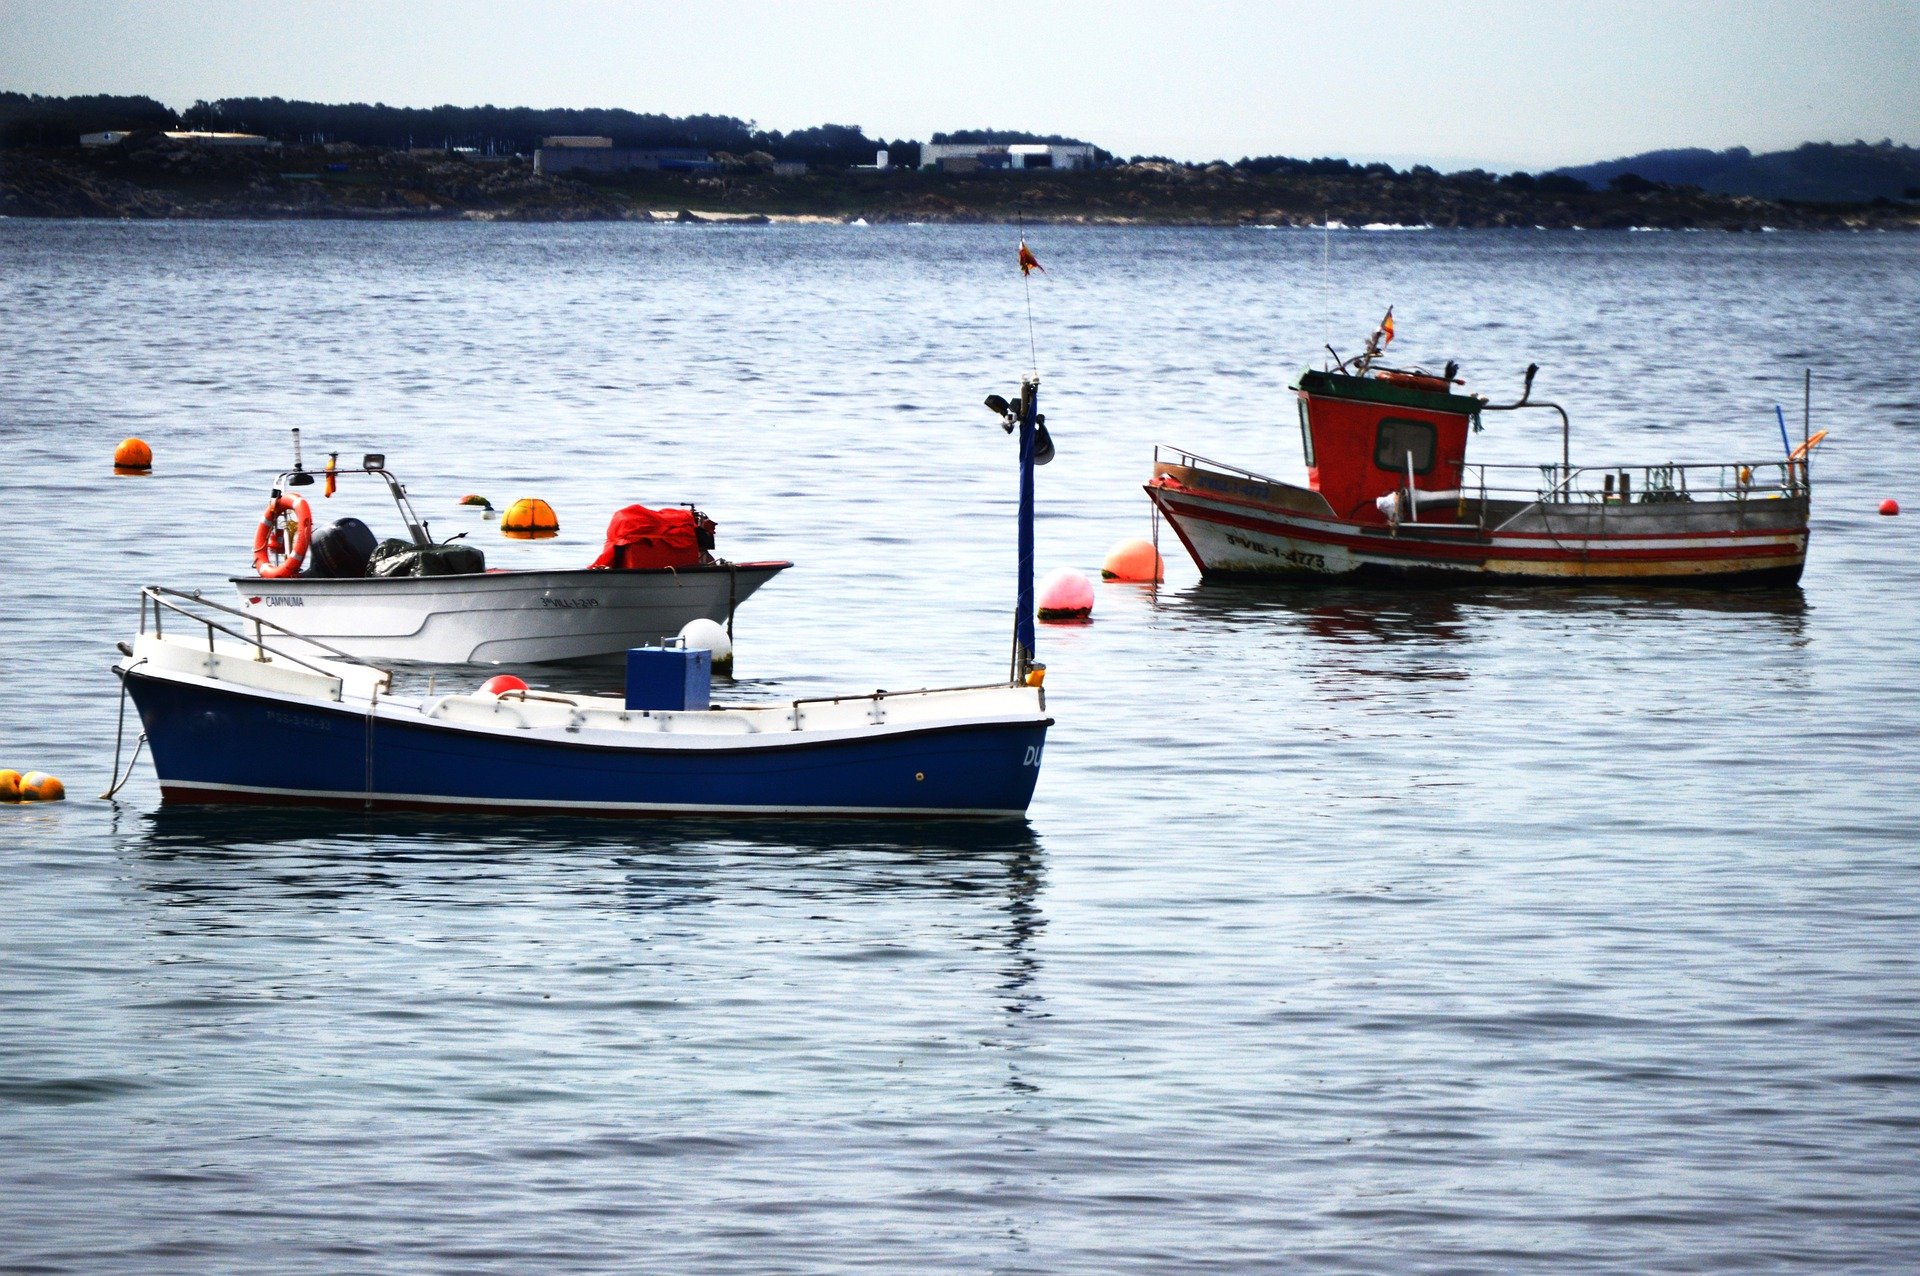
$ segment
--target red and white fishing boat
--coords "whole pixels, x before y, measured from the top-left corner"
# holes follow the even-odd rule
[[[1502,406],[1458,391],[1454,363],[1440,374],[1375,366],[1392,333],[1390,314],[1360,357],[1300,376],[1296,390],[1308,478],[1304,487],[1160,445],[1146,491],[1207,578],[1566,582],[1596,580],[1726,585],[1793,584],[1801,574],[1807,552],[1811,453],[1824,430],[1771,461],[1572,466],[1565,409],[1530,398],[1536,367],[1529,367],[1520,400]],[[1559,413],[1563,454],[1556,465],[1506,466],[1467,463],[1467,441],[1487,414],[1533,409]]]

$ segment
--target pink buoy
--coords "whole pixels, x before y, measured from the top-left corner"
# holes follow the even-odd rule
[[[1073,621],[1089,619],[1094,605],[1094,592],[1092,584],[1085,576],[1071,568],[1059,568],[1050,573],[1040,582],[1037,593],[1039,619],[1053,621]]]
[[[1130,539],[1116,543],[1109,551],[1101,571],[1102,578],[1106,580],[1135,583],[1158,583],[1164,581],[1164,564],[1158,551],[1148,540]]]
[[[1886,516],[1894,516],[1899,514],[1900,507],[1896,499],[1887,498],[1879,505],[1879,514]]]
[[[498,696],[509,691],[527,691],[529,685],[515,675],[501,674],[493,677],[482,683],[476,694]]]

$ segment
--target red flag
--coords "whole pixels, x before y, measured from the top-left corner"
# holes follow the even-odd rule
[[[1380,335],[1382,339],[1382,347],[1391,343],[1395,335],[1392,306],[1390,306],[1380,326]]]
[[[1037,269],[1044,273],[1044,269],[1022,239],[1019,246],[1019,263],[1023,277],[1029,275],[1033,270]]]

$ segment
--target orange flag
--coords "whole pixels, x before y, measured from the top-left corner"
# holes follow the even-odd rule
[[[1044,273],[1044,269],[1022,239],[1019,246],[1019,263],[1023,277],[1029,275],[1033,270],[1037,269]]]
[[[1390,306],[1380,326],[1380,334],[1382,338],[1382,345],[1390,344],[1395,336],[1392,307]]]
[[[324,496],[330,498],[336,491],[336,479],[337,453],[329,455],[329,459],[325,468],[324,483]]]

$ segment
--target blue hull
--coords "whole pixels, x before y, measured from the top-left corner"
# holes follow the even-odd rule
[[[428,720],[366,713],[363,709],[183,682],[136,672],[121,674],[144,725],[165,802],[323,806],[371,810],[458,810],[617,815],[706,813],[753,814],[1014,816],[1024,812],[1032,798],[1049,720],[914,727],[853,737],[696,749],[663,745],[607,746],[501,735]]]

